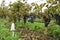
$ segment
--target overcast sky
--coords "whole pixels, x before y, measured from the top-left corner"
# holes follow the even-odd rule
[[[33,2],[38,3],[36,4],[46,3],[46,0],[28,0],[27,2],[30,4]],[[11,1],[12,3],[18,1],[16,0],[6,0],[5,3],[7,6]],[[0,5],[2,1],[3,0],[0,0]]]

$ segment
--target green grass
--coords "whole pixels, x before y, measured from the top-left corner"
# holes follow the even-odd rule
[[[19,23],[17,20],[15,28],[16,30],[15,31],[15,35],[16,36],[12,37],[12,33],[10,29],[12,21],[11,23],[8,23],[9,22],[5,20],[7,19],[1,19],[0,22],[0,40],[4,40],[2,39],[7,40],[19,40],[17,39],[21,40],[23,39],[19,38],[20,36],[19,32],[17,32],[18,29],[22,27],[23,28],[28,28],[33,31],[34,30],[39,32],[43,32],[42,33],[46,30],[45,29],[44,23],[35,22],[33,23],[28,22],[25,24],[24,24],[22,19]],[[60,37],[60,26],[59,26],[55,24],[53,25],[49,25],[48,28],[47,35],[51,36],[52,35],[53,36]],[[8,24],[9,26],[6,25]],[[6,22],[7,24],[5,24]]]
[[[0,40],[16,40],[20,39],[18,35],[18,32],[15,32],[15,36],[13,38],[12,35],[12,31],[10,30],[11,24],[10,27],[6,26],[5,24],[7,21],[3,19],[1,19],[0,22]],[[8,24],[8,23],[7,22],[7,24]]]

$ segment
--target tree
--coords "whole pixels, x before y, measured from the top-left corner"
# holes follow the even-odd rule
[[[15,17],[15,20],[18,16],[18,14],[22,16],[25,15],[23,14],[29,15],[29,10],[31,10],[31,6],[29,4],[23,3],[20,1],[16,1],[18,2],[13,2],[15,3],[8,5],[11,7],[9,9],[10,13],[8,13],[12,15],[12,19],[14,19]]]
[[[4,18],[6,18],[6,16],[8,12],[8,8],[9,7],[5,6],[5,0],[2,0],[2,2],[0,8],[0,16]]]

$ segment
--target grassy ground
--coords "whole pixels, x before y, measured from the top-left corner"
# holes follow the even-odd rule
[[[36,22],[32,23],[28,22],[25,24],[24,24],[22,19],[19,23],[17,20],[15,27],[15,31],[13,32],[15,32],[15,36],[13,38],[12,33],[11,29],[10,31],[11,25],[12,22],[8,22],[8,19],[0,19],[0,40],[22,40],[21,36],[27,34],[28,35],[33,33],[34,37],[36,34],[40,35],[40,38],[42,34],[42,39],[35,39],[38,40],[42,40],[46,38],[46,40],[49,36],[50,39],[55,40],[59,40],[60,36],[60,26],[56,25],[57,24],[52,25],[52,20],[47,29],[47,34],[46,35],[44,34],[45,28],[44,23],[39,22],[41,23]],[[29,35],[30,40],[31,40],[30,36]],[[34,40],[34,38],[32,39],[33,40]],[[29,39],[24,39],[27,40]],[[54,39],[52,39],[52,38],[53,38]]]

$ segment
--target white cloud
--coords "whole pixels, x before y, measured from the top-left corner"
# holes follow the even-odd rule
[[[3,0],[0,0],[0,5],[2,1]]]
[[[16,2],[16,0],[6,0],[6,4],[7,6],[10,2],[14,3],[12,2]]]
[[[46,0],[28,0],[27,2],[30,4],[33,2],[37,3],[39,5],[43,3],[46,3]]]
[[[12,3],[17,1],[15,0],[5,0],[5,4],[7,7],[9,3],[12,2]],[[0,0],[0,5],[2,2],[2,0]]]
[[[46,0],[28,0],[27,2],[30,4],[33,2],[38,3],[36,4],[46,3]],[[5,2],[7,6],[10,2],[13,2],[11,3],[18,1],[16,0],[6,0]],[[3,0],[0,0],[0,5],[2,1]]]

